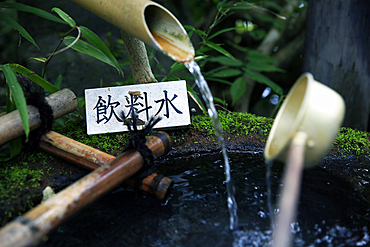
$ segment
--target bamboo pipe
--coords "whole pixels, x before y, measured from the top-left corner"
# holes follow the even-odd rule
[[[103,166],[102,166],[76,182],[57,194],[16,219],[9,223],[0,230],[0,247],[11,246],[29,246],[36,245],[42,241],[48,233],[70,216],[105,193],[136,173],[143,166],[143,159],[139,152],[135,150],[129,150]],[[159,132],[154,135],[148,137],[146,144],[156,158],[168,152],[171,148],[171,141],[169,136],[163,132]]]
[[[47,103],[51,106],[53,113],[54,119],[59,118],[77,109],[78,104],[76,95],[72,91],[68,89],[63,89],[46,97]],[[22,122],[18,110],[14,111],[0,117],[0,146],[1,146],[11,140],[24,135],[24,130]],[[28,112],[28,117],[30,129],[31,131],[37,128],[41,125],[41,121],[38,109],[31,105],[27,106]]]
[[[295,219],[297,208],[301,183],[301,178],[304,165],[305,148],[307,143],[308,135],[304,132],[301,131],[296,133],[292,141],[286,160],[286,168],[283,179],[284,185],[282,190],[282,194],[279,200],[278,205],[280,212],[279,218],[277,219],[273,239],[273,247],[288,247],[292,245],[292,238],[290,230],[290,225]]]
[[[40,148],[44,151],[60,157],[73,163],[88,169],[94,170],[102,166],[116,157],[108,154],[84,144],[83,144],[53,131],[49,131],[40,138]],[[153,173],[142,180],[141,185],[140,185],[142,193],[150,196],[163,203],[167,201],[174,183],[170,178],[154,173]],[[125,185],[133,188],[135,185],[135,179],[131,177],[124,181]]]
[[[146,0],[72,0],[72,1],[98,16],[122,30],[131,34],[156,49],[161,51],[176,61],[186,63],[194,60],[194,49],[186,32],[181,24],[172,13],[158,3]]]

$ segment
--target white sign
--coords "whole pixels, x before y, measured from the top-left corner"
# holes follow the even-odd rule
[[[137,122],[138,129],[142,128],[151,116],[159,116],[163,119],[154,126],[158,128],[190,125],[190,118],[187,93],[186,85],[186,81],[175,81],[173,82],[168,82],[141,84],[126,86],[99,88],[85,90],[87,134],[92,134],[127,131],[128,127],[124,124],[123,113],[126,119],[131,119],[131,110],[135,109],[138,117]]]

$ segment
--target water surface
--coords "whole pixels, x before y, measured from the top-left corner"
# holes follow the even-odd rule
[[[225,206],[227,194],[224,184],[223,155],[171,160],[160,165],[159,172],[175,181],[173,195],[166,205],[162,205],[151,199],[139,195],[129,189],[122,189],[111,192],[91,205],[68,222],[60,226],[43,246],[182,246],[186,247],[201,246],[207,247],[224,246],[268,246],[271,239],[271,227],[267,203],[266,166],[262,155],[242,154],[230,154],[230,163],[235,180],[236,198],[238,202],[239,229],[230,232],[228,210]],[[291,228],[294,235],[294,246],[366,246],[369,242],[369,214],[366,203],[344,182],[319,168],[304,171],[301,197],[296,222],[292,223]],[[278,212],[275,205],[281,184],[282,165],[274,164],[271,169],[271,187],[273,211]]]

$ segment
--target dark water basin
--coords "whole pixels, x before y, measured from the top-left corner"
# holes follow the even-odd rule
[[[143,197],[128,189],[118,189],[108,194],[91,205],[59,227],[42,246],[213,246],[268,246],[271,238],[271,222],[267,207],[266,168],[262,155],[238,154],[230,154],[233,181],[235,185],[240,229],[233,231],[229,231],[229,216],[226,204],[223,163],[221,156],[196,157],[162,162],[158,171],[174,180],[175,184],[172,196],[166,204],[160,204],[150,198]],[[348,184],[319,168],[304,171],[297,221],[291,224],[291,229],[294,234],[294,246],[366,246],[370,243],[369,230],[369,210],[367,204]],[[284,167],[280,164],[274,164],[272,168],[272,199],[274,206],[281,187],[281,173]],[[279,210],[274,207],[275,215]]]

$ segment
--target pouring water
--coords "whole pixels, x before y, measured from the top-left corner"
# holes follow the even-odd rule
[[[229,161],[226,150],[226,145],[223,137],[221,125],[218,116],[217,112],[214,105],[212,93],[211,92],[206,81],[201,73],[199,65],[193,60],[185,65],[189,71],[194,77],[197,85],[206,104],[208,113],[211,118],[215,131],[216,135],[218,138],[221,148],[224,161],[224,165],[226,178],[227,202],[228,207],[230,216],[230,230],[234,230],[238,228],[237,204],[234,196],[235,190],[234,186],[232,183],[231,178]]]

